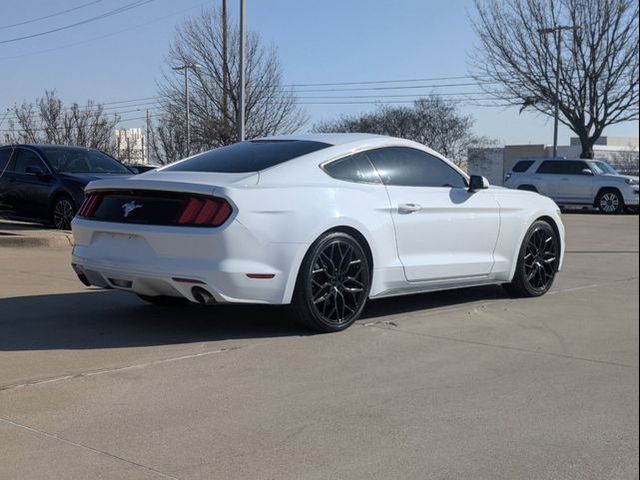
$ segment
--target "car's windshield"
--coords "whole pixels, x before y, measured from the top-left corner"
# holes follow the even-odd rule
[[[618,173],[612,166],[607,163],[603,161],[591,161],[587,162],[589,166],[594,172],[594,173],[602,175],[603,174],[610,174],[617,175]]]
[[[130,174],[131,172],[126,167],[107,155],[99,151],[90,149],[85,149],[54,147],[42,147],[47,159],[54,170],[58,173],[68,173],[73,174],[82,173],[105,174]]]

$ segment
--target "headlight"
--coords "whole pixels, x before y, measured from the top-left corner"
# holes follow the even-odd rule
[[[638,185],[639,183],[637,179],[627,178],[626,180],[625,178],[625,183],[629,185]]]

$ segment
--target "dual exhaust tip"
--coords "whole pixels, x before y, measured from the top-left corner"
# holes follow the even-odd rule
[[[198,286],[194,286],[191,291],[193,297],[199,304],[206,305],[211,305],[216,303],[214,296],[207,290]]]

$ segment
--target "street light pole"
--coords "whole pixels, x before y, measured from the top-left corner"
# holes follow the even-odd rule
[[[177,71],[182,70],[184,74],[184,84],[185,106],[186,137],[187,155],[190,155],[191,141],[190,118],[190,102],[188,82],[188,73],[190,69],[200,68],[200,65],[193,63],[185,64],[187,63],[179,66],[173,67],[171,68]]]
[[[552,33],[555,35],[557,50],[555,80],[555,95],[554,118],[554,128],[553,159],[557,158],[558,137],[559,119],[559,108],[560,98],[559,87],[561,63],[561,52],[562,30],[569,30],[574,31],[580,29],[580,26],[572,25],[556,25],[553,27],[539,29],[539,34],[548,34]]]
[[[238,120],[238,141],[244,141],[245,137],[245,65],[246,61],[245,42],[245,31],[246,27],[245,18],[245,0],[240,0],[240,57],[239,80],[239,93],[238,97],[239,101]]]

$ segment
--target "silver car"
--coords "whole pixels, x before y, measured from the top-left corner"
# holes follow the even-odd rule
[[[534,191],[551,198],[559,205],[587,205],[596,207],[605,214],[617,214],[627,209],[638,209],[639,193],[638,178],[619,174],[612,166],[602,160],[564,159],[524,159],[517,162],[506,175],[504,185],[509,188]]]

